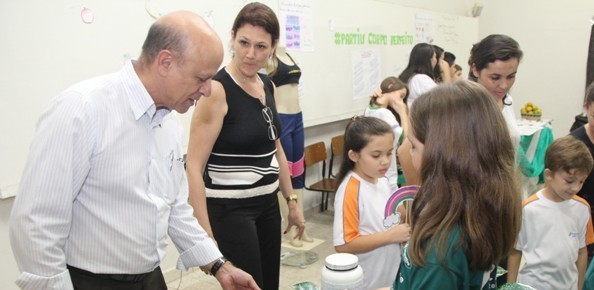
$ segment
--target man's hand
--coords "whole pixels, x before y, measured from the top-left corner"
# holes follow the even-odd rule
[[[240,290],[244,289],[261,290],[258,286],[252,276],[240,269],[233,266],[230,262],[226,262],[216,273],[215,279],[216,278],[224,290]]]

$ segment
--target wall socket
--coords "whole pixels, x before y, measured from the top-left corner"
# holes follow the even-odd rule
[[[18,184],[12,184],[8,185],[4,185],[0,186],[0,199],[5,199],[10,198],[16,196],[17,191],[18,187]]]

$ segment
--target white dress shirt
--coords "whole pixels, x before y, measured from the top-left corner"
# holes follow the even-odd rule
[[[73,289],[66,264],[95,273],[139,274],[153,271],[165,257],[168,234],[181,254],[176,267],[186,271],[189,267],[206,265],[222,255],[214,243],[199,225],[188,202],[188,187],[183,163],[182,138],[183,130],[178,120],[166,109],[157,108],[129,61],[120,72],[84,81],[69,88],[54,99],[38,121],[37,129],[10,218],[10,240],[21,274],[16,283],[22,289]]]

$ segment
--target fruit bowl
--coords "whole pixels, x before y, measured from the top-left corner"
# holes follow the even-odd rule
[[[521,118],[527,120],[540,121],[542,116],[542,114],[533,114],[521,113]]]
[[[520,111],[521,114],[521,118],[527,120],[540,121],[542,116],[542,110],[536,105],[531,102],[528,102],[522,107]]]

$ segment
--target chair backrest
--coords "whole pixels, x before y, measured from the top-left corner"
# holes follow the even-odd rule
[[[329,177],[331,178],[335,178],[335,176],[333,170],[334,165],[336,156],[337,157],[342,157],[343,153],[344,145],[344,135],[340,135],[333,137],[331,140],[331,155],[329,163]]]
[[[323,162],[327,159],[327,155],[325,143],[322,141],[306,146],[304,149],[304,159],[305,167],[308,167],[315,164],[319,162]]]
[[[322,201],[320,204],[320,210],[323,211],[328,208],[328,196],[330,192],[335,192],[337,188],[335,180],[326,177],[326,163],[327,155],[325,143],[322,141],[309,145],[304,148],[304,181],[305,189],[322,193]],[[320,173],[320,177],[316,179],[316,181],[308,185],[307,178],[307,170],[310,166],[322,163],[322,169]]]
[[[344,135],[340,135],[332,138],[331,141],[332,154],[336,156],[341,156],[343,152],[344,144]]]

